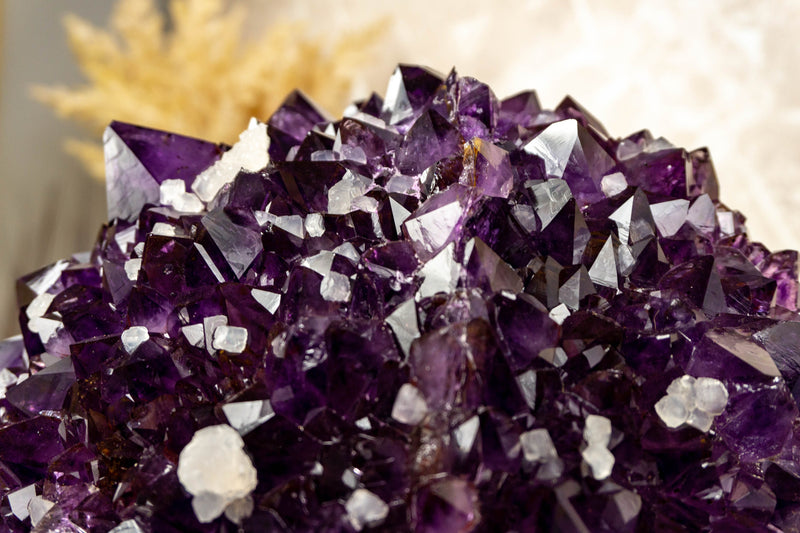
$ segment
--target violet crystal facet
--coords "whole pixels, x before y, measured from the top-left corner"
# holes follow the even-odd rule
[[[373,94],[332,122],[298,91],[264,124],[254,120],[232,148],[116,122],[105,133],[109,216],[94,249],[32,273],[18,281],[21,335],[0,345],[0,531],[126,532],[231,531],[638,531],[800,531],[800,327],[797,252],[771,252],[746,237],[743,216],[719,203],[717,181],[707,149],[688,152],[644,131],[619,140],[570,97],[552,110],[542,110],[534,91],[499,101],[488,86],[472,78],[445,77],[422,67],[400,66],[391,78],[385,99]]]

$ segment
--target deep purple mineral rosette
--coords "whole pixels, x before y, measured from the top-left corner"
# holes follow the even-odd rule
[[[800,356],[796,251],[772,253],[747,239],[741,215],[719,203],[716,177],[707,150],[686,151],[643,131],[619,140],[569,97],[553,111],[542,110],[533,91],[498,101],[487,85],[452,73],[445,78],[420,67],[399,66],[384,98],[372,94],[332,122],[297,92],[264,124],[254,120],[233,148],[121,123],[112,123],[105,135],[110,222],[101,231],[95,248],[19,280],[21,337],[0,345],[0,530],[138,532],[221,531],[712,531],[800,531],[800,437],[797,402]]]

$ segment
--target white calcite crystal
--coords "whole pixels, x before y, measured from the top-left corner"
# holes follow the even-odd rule
[[[711,429],[715,417],[719,415],[724,411],[728,401],[728,392],[724,384],[717,379],[705,377],[697,378],[685,375],[672,381],[667,390],[667,394],[656,403],[655,410],[657,414],[667,427],[674,429],[686,424],[706,433]]]
[[[525,432],[520,435],[520,441],[525,460],[531,462],[544,462],[553,459],[557,457],[557,451],[547,429],[541,428]]]
[[[9,386],[14,385],[17,381],[17,376],[12,372],[5,368],[0,371],[0,399],[5,398],[6,391]]]
[[[203,324],[198,323],[181,327],[181,332],[190,345],[197,347],[204,347],[204,331]]]
[[[712,378],[701,377],[696,380],[694,386],[696,408],[714,416],[721,415],[728,403],[728,392],[724,384],[719,380]]]
[[[176,227],[171,224],[162,222],[156,222],[153,226],[151,233],[153,235],[171,237],[177,236],[177,232]]]
[[[555,446],[548,431],[543,428],[539,428],[522,433],[520,437],[520,442],[524,458],[528,463],[540,465],[536,473],[537,479],[549,480],[556,479],[563,473],[564,467],[564,463],[559,457]]]
[[[50,294],[45,292],[36,296],[26,308],[26,314],[29,320],[31,319],[43,316],[47,311],[55,296],[56,295]]]
[[[228,506],[234,505],[231,514],[240,520],[246,517],[242,513],[244,509],[240,499],[248,497],[257,485],[257,472],[250,458],[244,450],[244,442],[235,428],[225,424],[208,427],[198,430],[180,453],[177,473],[180,483],[193,497],[192,506],[199,521],[203,523],[211,522],[227,511]]]
[[[668,428],[678,428],[688,420],[690,413],[685,402],[679,397],[672,395],[667,395],[657,402],[655,406],[655,411]]]
[[[404,424],[413,425],[419,424],[425,417],[428,411],[428,406],[420,390],[409,382],[402,385],[396,397],[391,414],[392,418]]]
[[[238,173],[242,170],[252,172],[258,171],[266,167],[269,162],[269,138],[267,134],[267,125],[259,122],[253,118],[250,122],[248,128],[240,134],[238,142],[215,163],[210,167],[199,174],[192,185],[192,189],[197,196],[205,202],[211,201],[225,184],[232,182]]]
[[[195,194],[185,190],[185,182],[181,179],[170,179],[160,183],[160,204],[168,205],[181,212],[196,213],[202,212],[205,206]]]
[[[143,326],[134,326],[123,331],[121,335],[121,340],[124,348],[127,353],[132,354],[139,346],[150,338],[149,333],[147,328]]]
[[[133,258],[125,262],[124,267],[125,272],[129,280],[134,281],[138,280],[138,275],[142,265],[142,258]]]
[[[365,527],[369,527],[379,525],[387,516],[389,512],[389,506],[379,497],[367,489],[360,488],[355,490],[347,501],[345,505],[349,522],[356,531],[360,531]]]
[[[331,271],[323,277],[320,286],[320,294],[326,301],[337,302],[346,302],[350,299],[351,291],[350,281],[348,277],[335,271]]]
[[[605,417],[596,415],[588,415],[586,418],[583,435],[586,446],[581,452],[582,458],[591,471],[593,477],[598,480],[606,479],[611,473],[615,462],[615,458],[608,448],[610,441],[612,430],[611,424],[609,419]]]
[[[597,445],[607,447],[610,441],[611,433],[611,424],[609,419],[605,417],[596,415],[587,415],[583,435],[585,441],[590,445]]]
[[[590,445],[581,452],[582,458],[591,470],[592,476],[598,480],[603,480],[610,476],[615,462],[615,457],[606,447],[598,445]]]
[[[213,337],[213,341],[212,345],[215,350],[222,350],[231,353],[242,353],[246,348],[248,336],[248,332],[246,328],[224,325],[220,325],[214,330]]]
[[[319,213],[310,213],[306,218],[304,223],[305,225],[305,230],[310,237],[319,237],[325,234],[325,225],[323,216]]]

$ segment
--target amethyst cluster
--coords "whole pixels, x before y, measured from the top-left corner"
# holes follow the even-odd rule
[[[266,124],[254,121],[232,148],[116,122],[105,133],[110,219],[91,252],[60,261],[18,281],[22,336],[0,344],[0,531],[124,532],[333,531],[632,531],[800,532],[800,325],[796,251],[771,252],[746,237],[743,216],[719,203],[717,181],[707,149],[688,152],[644,131],[619,140],[570,97],[544,111],[533,91],[498,100],[488,86],[474,79],[401,65],[391,77],[386,95],[357,102],[332,122],[299,93],[292,93]]]

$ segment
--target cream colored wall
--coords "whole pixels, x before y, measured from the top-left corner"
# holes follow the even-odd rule
[[[82,168],[62,151],[61,144],[66,136],[75,134],[75,129],[54,117],[52,112],[29,98],[28,94],[31,83],[78,83],[81,79],[65,43],[59,17],[68,9],[99,23],[105,21],[109,11],[107,3],[94,0],[59,0],[57,10],[51,0],[9,0],[4,3],[2,34],[2,66],[0,94],[0,254],[0,337],[17,331],[14,280],[19,276],[72,253],[88,249],[94,240],[105,215],[105,195],[103,187],[86,176]]]

